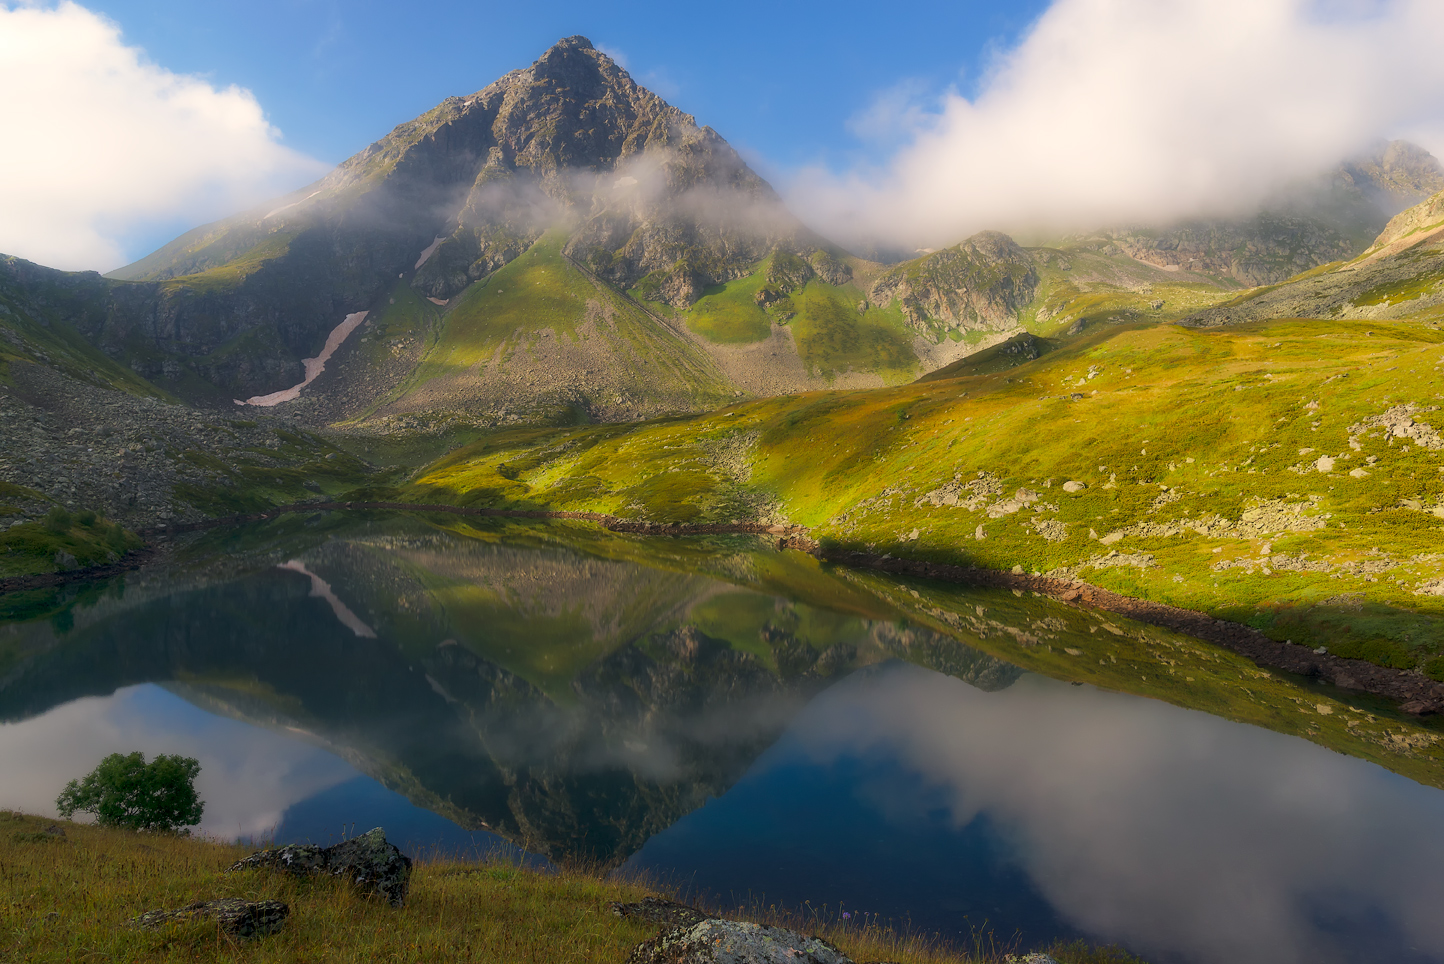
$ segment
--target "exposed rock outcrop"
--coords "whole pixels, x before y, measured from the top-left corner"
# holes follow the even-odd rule
[[[900,264],[881,274],[872,284],[868,301],[882,307],[896,300],[909,323],[921,331],[931,323],[952,329],[1006,330],[1016,325],[1019,311],[1033,301],[1039,280],[1032,257],[1005,234],[989,231],[977,234],[958,245]]]
[[[232,872],[257,869],[279,870],[300,876],[323,874],[347,879],[361,892],[382,897],[395,907],[402,906],[409,888],[412,861],[394,845],[387,842],[382,828],[375,828],[367,833],[327,848],[310,845],[288,845],[281,848],[257,852],[235,863],[229,868]]]
[[[133,926],[150,929],[156,929],[168,924],[179,924],[194,920],[214,920],[223,932],[241,938],[257,937],[275,933],[282,929],[290,913],[288,904],[275,900],[247,901],[236,897],[195,903],[173,910],[151,910],[131,920]]]

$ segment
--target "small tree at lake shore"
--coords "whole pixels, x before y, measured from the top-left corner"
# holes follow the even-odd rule
[[[151,831],[179,831],[200,822],[204,807],[193,785],[201,767],[196,759],[175,755],[159,755],[148,765],[141,751],[127,754],[110,754],[84,780],[69,782],[56,801],[60,815],[69,819],[75,812],[93,813],[99,825]]]

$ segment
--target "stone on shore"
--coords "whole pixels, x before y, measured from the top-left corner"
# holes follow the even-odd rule
[[[322,848],[312,845],[292,845],[255,853],[235,863],[229,870],[270,869],[279,870],[298,875],[325,874],[348,879],[359,891],[384,897],[393,907],[402,907],[408,890],[412,863],[396,846],[387,842],[382,828],[375,828],[367,833],[328,848]]]

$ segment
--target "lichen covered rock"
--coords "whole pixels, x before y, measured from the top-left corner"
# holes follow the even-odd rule
[[[285,903],[274,900],[248,901],[236,898],[229,898],[203,902],[197,902],[175,910],[151,910],[131,920],[132,926],[153,929],[166,925],[201,919],[214,920],[225,933],[244,938],[255,937],[275,933],[281,929],[289,915],[289,908]]]
[[[233,864],[229,871],[260,869],[280,870],[298,875],[323,874],[349,879],[359,891],[380,896],[397,908],[403,905],[408,889],[412,863],[396,846],[387,842],[382,828],[375,828],[367,833],[328,848],[322,848],[311,845],[292,845],[255,853]]]
[[[851,960],[829,942],[782,928],[747,922],[708,919],[689,927],[674,928],[636,946],[628,959],[628,964],[852,964]]]

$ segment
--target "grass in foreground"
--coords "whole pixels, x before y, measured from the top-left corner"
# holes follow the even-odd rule
[[[249,852],[248,848],[177,836],[138,833],[0,812],[0,960],[67,961],[427,962],[622,962],[635,944],[653,935],[657,928],[617,918],[608,911],[610,901],[634,901],[654,891],[635,882],[602,879],[581,870],[531,871],[503,862],[419,862],[414,871],[407,905],[400,910],[355,895],[347,886],[331,879],[301,879],[266,873],[225,874],[226,867]],[[280,934],[240,942],[201,922],[152,931],[130,928],[125,922],[146,911],[225,897],[282,900],[292,912]],[[977,960],[880,927],[856,928],[793,920],[765,913],[749,918],[797,926],[831,940],[856,961],[886,960],[909,964],[939,964]],[[1065,962],[1132,961],[1081,944],[1058,948]],[[65,836],[44,833],[51,824],[64,828]]]

